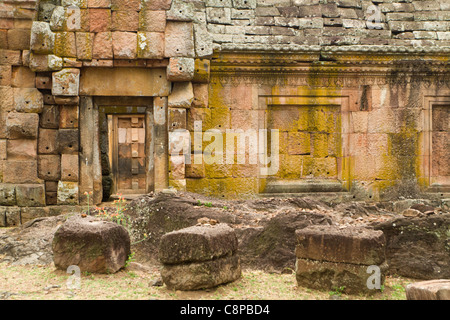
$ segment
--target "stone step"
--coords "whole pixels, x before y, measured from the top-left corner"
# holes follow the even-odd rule
[[[345,191],[340,181],[334,180],[286,180],[282,181],[272,181],[267,183],[264,193],[297,193],[320,192],[341,192]]]

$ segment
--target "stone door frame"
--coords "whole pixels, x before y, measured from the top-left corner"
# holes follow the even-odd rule
[[[433,179],[433,170],[432,166],[433,162],[432,160],[433,152],[432,143],[433,125],[432,121],[433,117],[433,107],[438,106],[445,106],[450,105],[450,96],[435,96],[425,95],[423,104],[424,120],[424,128],[423,126],[424,137],[421,141],[421,145],[420,148],[423,154],[422,169],[427,179],[426,183],[429,188],[429,191],[434,192],[434,191],[443,192],[442,188],[450,188],[450,185],[445,185],[438,187],[433,186],[435,182]]]
[[[348,137],[350,122],[350,107],[355,97],[350,94],[346,95],[338,94],[332,96],[320,94],[320,90],[317,90],[316,101],[314,107],[326,106],[333,105],[339,107],[341,115],[341,152],[342,156],[340,160],[338,157],[337,172],[337,179],[342,185],[342,189],[349,191],[351,188],[351,182],[346,178],[350,176],[350,166],[346,165],[346,161],[349,157],[349,135]],[[269,90],[260,89],[258,96],[258,108],[264,111],[264,113],[260,113],[259,126],[262,129],[268,129],[268,120],[266,116],[266,113],[270,105],[303,106],[309,106],[311,99],[309,95],[294,95],[290,94],[288,89],[281,88],[279,93],[277,95],[273,95]],[[266,186],[261,180],[265,180],[268,178],[260,176],[260,188],[259,192],[264,193],[262,186]]]

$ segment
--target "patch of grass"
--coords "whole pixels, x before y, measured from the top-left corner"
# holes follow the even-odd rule
[[[170,290],[165,286],[157,287],[148,285],[150,281],[160,276],[158,267],[152,268],[150,272],[123,269],[114,274],[99,274],[81,273],[81,289],[68,289],[67,282],[70,274],[51,266],[40,267],[34,266],[12,266],[0,262],[0,292],[6,292],[15,293],[7,299],[14,300],[118,300],[140,300],[157,299],[170,300],[174,299],[193,300],[267,300],[330,300],[330,294],[337,295],[343,299],[356,300],[406,300],[405,287],[410,280],[397,277],[386,277],[383,292],[378,292],[372,295],[345,295],[342,288],[337,288],[331,291],[325,291],[315,290],[298,286],[294,274],[283,274],[269,273],[258,270],[244,270],[241,278],[234,282],[219,286],[211,289],[187,292]],[[48,290],[43,289],[50,286],[59,286]]]

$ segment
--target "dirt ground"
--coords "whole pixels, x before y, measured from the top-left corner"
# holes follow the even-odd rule
[[[95,274],[85,273],[81,274],[79,290],[70,286],[71,275],[56,269],[53,265],[41,266],[14,266],[4,263],[0,263],[0,300],[7,300],[406,300],[405,289],[407,284],[414,280],[398,277],[387,277],[381,292],[370,295],[348,295],[341,293],[338,289],[333,291],[320,291],[297,286],[294,274],[281,274],[269,273],[258,270],[244,270],[240,279],[232,283],[226,284],[213,289],[194,291],[176,291],[167,289],[166,285],[158,286],[151,285],[154,281],[159,279],[159,272],[158,267],[145,266],[135,263],[115,274]]]
[[[392,275],[387,276],[382,290],[371,295],[347,295],[338,288],[331,291],[320,291],[297,286],[293,266],[286,267],[285,261],[292,261],[290,246],[277,252],[264,246],[256,247],[260,252],[256,260],[248,251],[242,250],[247,260],[254,262],[243,266],[242,277],[236,281],[213,289],[187,292],[169,290],[164,284],[152,285],[160,280],[159,266],[142,252],[154,251],[159,236],[166,232],[195,224],[198,218],[206,216],[231,225],[236,229],[240,241],[249,241],[247,235],[259,238],[263,234],[271,245],[275,239],[281,248],[288,241],[296,240],[272,235],[263,230],[270,230],[272,221],[283,224],[284,231],[294,232],[296,227],[312,223],[337,224],[343,227],[355,225],[365,226],[385,221],[399,215],[393,204],[347,203],[327,203],[311,199],[269,199],[234,201],[207,198],[193,194],[180,194],[159,197],[147,196],[127,202],[127,215],[133,218],[132,230],[142,232],[131,235],[137,241],[145,231],[150,237],[133,247],[134,255],[128,266],[117,273],[107,275],[82,273],[80,279],[80,289],[74,289],[67,285],[72,275],[55,268],[52,262],[51,243],[55,231],[67,218],[62,216],[39,219],[27,223],[17,229],[0,229],[0,300],[187,300],[406,300],[405,289],[407,284],[418,280]],[[117,204],[105,203],[108,214],[117,212]],[[274,264],[276,268],[255,268],[267,263]],[[90,215],[97,215],[99,210],[91,207]],[[281,262],[270,259],[278,254]],[[435,207],[435,214],[441,214],[441,209]],[[417,210],[416,214],[424,215]]]

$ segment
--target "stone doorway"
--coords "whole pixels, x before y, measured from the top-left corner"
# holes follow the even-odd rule
[[[433,105],[432,110],[432,121],[431,144],[431,186],[434,187],[450,189],[450,156],[449,152],[450,148],[450,105]]]
[[[103,196],[104,202],[118,193],[129,196],[145,194],[155,190],[154,147],[153,98],[131,97],[96,97],[94,105],[98,106],[100,135],[99,139],[101,163]]]

